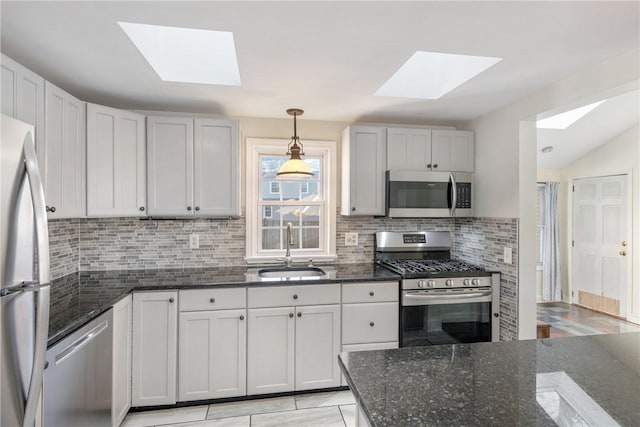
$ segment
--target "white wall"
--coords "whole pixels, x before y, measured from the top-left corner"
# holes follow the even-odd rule
[[[475,132],[476,150],[476,214],[481,217],[519,217],[519,319],[518,326],[520,339],[535,338],[536,269],[535,248],[536,231],[535,226],[535,207],[536,157],[536,136],[532,126],[537,114],[574,107],[637,88],[639,79],[640,51],[637,49],[586,70],[582,70],[571,76],[499,110],[486,115],[470,123],[467,128]],[[530,122],[521,127],[523,121]]]

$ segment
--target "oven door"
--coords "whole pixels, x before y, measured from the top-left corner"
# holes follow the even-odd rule
[[[418,290],[411,290],[403,291],[400,318],[400,347],[479,342],[487,342],[492,341],[492,288],[466,289]]]

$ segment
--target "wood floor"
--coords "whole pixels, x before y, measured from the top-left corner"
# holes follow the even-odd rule
[[[550,338],[576,336],[593,335],[636,331],[640,331],[640,326],[620,319],[569,304],[559,302],[537,303],[537,321],[551,325]]]

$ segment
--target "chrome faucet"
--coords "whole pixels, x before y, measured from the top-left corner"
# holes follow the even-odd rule
[[[284,261],[285,261],[286,267],[290,267],[292,263],[292,259],[290,253],[290,246],[293,244],[292,239],[291,229],[292,225],[289,221],[286,226],[286,249]]]

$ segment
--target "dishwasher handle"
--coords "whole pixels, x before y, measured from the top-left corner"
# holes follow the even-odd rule
[[[55,355],[55,365],[59,365],[69,358],[83,347],[93,340],[108,328],[108,321],[106,320],[101,323],[87,332],[83,336],[76,340],[64,349]]]

